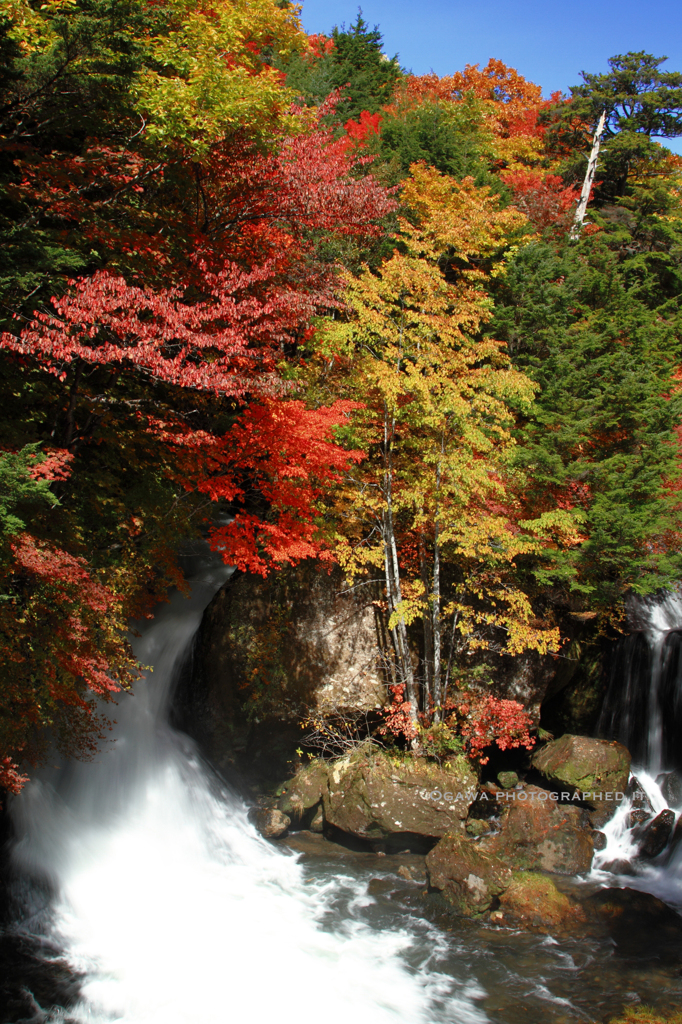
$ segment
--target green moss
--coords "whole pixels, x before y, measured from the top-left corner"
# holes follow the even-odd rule
[[[627,1008],[622,1015],[615,1019],[611,1020],[610,1024],[682,1024],[682,1011],[674,1012],[670,1015],[661,1016],[661,1013],[647,1006],[640,1006]]]

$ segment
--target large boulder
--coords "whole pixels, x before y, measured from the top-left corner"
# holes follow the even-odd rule
[[[334,762],[328,766],[328,788],[323,794],[324,819],[326,823],[359,838],[377,842],[400,833],[409,833],[437,839],[454,829],[462,830],[469,806],[476,796],[478,781],[476,774],[464,758],[458,755],[442,767],[419,760],[407,759],[400,762],[376,751]]]
[[[460,835],[448,835],[443,838],[426,857],[426,864],[431,887],[440,890],[460,915],[467,917],[480,916],[490,910],[492,904],[508,887],[512,878],[512,871],[503,861],[481,849],[480,843]]]
[[[578,792],[585,795],[584,802],[593,809],[592,822],[595,828],[605,823],[613,813],[627,786],[631,760],[630,752],[619,742],[566,734],[557,740],[548,743],[533,755],[532,764],[548,781],[568,789],[569,795]]]
[[[506,794],[497,832],[480,840],[481,848],[517,869],[539,869],[557,874],[568,875],[582,874],[590,869],[594,851],[594,846],[587,813],[583,808],[551,799],[552,793],[535,786],[525,786]]]
[[[509,886],[499,897],[499,909],[491,914],[491,920],[498,924],[518,927],[542,933],[571,930],[583,927],[588,917],[578,902],[560,891],[550,877],[535,872],[515,872]]]

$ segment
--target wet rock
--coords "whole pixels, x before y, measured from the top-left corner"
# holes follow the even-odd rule
[[[401,865],[397,870],[397,874],[404,879],[410,881],[414,880],[411,872],[409,867],[405,865]]]
[[[682,844],[682,815],[678,820],[674,828],[668,847],[668,859],[672,859],[675,853]]]
[[[27,935],[0,934],[0,1019],[7,1024],[38,1024],[57,1019],[73,1021],[69,1011],[82,997],[81,987],[86,979],[63,956],[63,952],[46,940]],[[66,1014],[49,1012],[49,1008],[66,1010]]]
[[[631,799],[631,809],[644,810],[652,817],[654,813],[654,809],[647,795],[636,776],[632,776],[625,790],[625,795]]]
[[[309,826],[311,832],[319,834],[322,834],[324,829],[324,817],[322,807],[319,806]]]
[[[599,865],[600,870],[606,871],[613,874],[633,876],[637,874],[635,865],[631,862],[623,858],[619,858],[604,862]]]
[[[676,770],[671,772],[660,775],[656,778],[656,783],[659,785],[662,795],[670,807],[678,810],[682,809],[682,773]]]
[[[468,820],[465,827],[467,834],[474,837],[478,837],[488,833],[491,831],[491,825],[490,821],[478,818],[473,818]]]
[[[641,956],[644,950],[651,957],[677,961],[682,951],[682,917],[659,899],[651,894],[625,887],[621,888],[608,888],[597,891],[584,900],[582,905],[587,915],[606,926],[615,943],[617,952],[627,956],[634,955]]]
[[[552,800],[549,792],[533,785],[512,792],[505,802],[499,822],[499,830],[495,835],[483,837],[479,842],[484,850],[516,869],[540,869],[554,873],[570,875],[580,874],[589,870],[594,852],[594,845],[586,811],[577,805],[560,803]]]
[[[598,828],[609,820],[618,804],[618,795],[624,792],[628,783],[631,758],[629,751],[620,743],[568,734],[545,745],[532,758],[532,765],[549,780],[586,795],[584,801],[592,810],[591,820],[593,827]]]
[[[368,894],[372,896],[381,896],[390,894],[393,891],[394,885],[389,879],[381,878],[373,878],[368,881],[367,890]]]
[[[497,778],[502,788],[506,790],[514,788],[519,782],[519,777],[517,773],[513,771],[503,771],[497,774]]]
[[[314,860],[319,858],[330,859],[356,860],[362,863],[367,862],[373,855],[368,851],[358,852],[336,843],[308,830],[302,830],[288,834],[279,841],[281,845],[307,858]]]
[[[648,810],[635,808],[635,809],[629,812],[628,816],[627,827],[630,829],[638,827],[642,825],[651,818],[652,814]]]
[[[650,858],[658,856],[665,848],[671,836],[675,820],[675,815],[674,811],[667,809],[661,812],[647,825],[643,829],[639,837],[639,855]]]
[[[441,767],[420,761],[408,760],[397,764],[380,752],[371,752],[336,761],[328,766],[328,787],[323,795],[324,817],[327,824],[365,840],[380,841],[400,833],[408,833],[420,836],[438,838],[453,830],[461,830],[478,785],[477,777],[465,759],[459,755]]]
[[[267,808],[259,807],[249,810],[249,818],[262,836],[268,839],[276,839],[282,837],[287,831],[292,820],[285,814],[276,808]]]
[[[592,834],[593,847],[595,851],[600,851],[605,849],[607,844],[607,836],[602,831],[594,830]]]
[[[543,932],[573,930],[583,926],[587,919],[585,912],[578,902],[558,890],[554,882],[547,876],[534,872],[519,872],[514,874],[510,885],[499,899],[499,911],[496,915],[497,923]]]
[[[506,890],[512,880],[512,872],[501,860],[483,851],[477,841],[458,836],[450,835],[443,838],[427,856],[426,863],[431,887],[440,890],[460,915],[467,917],[476,917],[488,911],[496,898]]]
[[[286,784],[277,805],[280,811],[288,815],[295,821],[302,819],[306,812],[321,804],[323,794],[328,788],[328,765],[321,762],[314,762],[301,770]]]

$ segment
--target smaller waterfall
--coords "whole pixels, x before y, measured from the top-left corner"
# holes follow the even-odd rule
[[[632,633],[615,645],[608,669],[609,680],[598,728],[599,735],[622,742],[630,750],[634,762],[655,775],[676,768],[682,769],[682,594],[674,591],[663,598],[633,602],[631,609]]]
[[[665,792],[666,773],[655,777],[644,769],[635,767],[628,798],[624,800],[612,818],[603,828],[606,839],[606,846],[595,854],[591,874],[593,879],[613,885],[612,875],[618,876],[620,884],[650,892],[682,911],[682,802],[675,801],[672,807]],[[648,856],[642,851],[651,840],[652,828],[659,829],[658,842],[651,845],[652,856]]]
[[[648,891],[682,909],[682,594],[677,591],[660,598],[633,602],[630,611],[633,632],[615,645],[608,669],[609,682],[598,726],[599,736],[620,741],[630,750],[633,760],[629,794],[603,830],[606,837],[606,847],[594,856],[593,877],[604,881],[612,872],[619,876],[622,883]]]

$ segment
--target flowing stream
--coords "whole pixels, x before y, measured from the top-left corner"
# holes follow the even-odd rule
[[[216,555],[194,558],[191,599],[176,594],[134,644],[140,663],[155,667],[133,697],[121,696],[114,739],[91,764],[68,764],[28,786],[12,807],[16,830],[15,864],[32,877],[47,880],[54,895],[44,928],[82,978],[78,1003],[69,1009],[68,1019],[81,1022],[123,1021],[132,1024],[208,1024],[232,1020],[271,1024],[304,990],[313,1005],[324,999],[324,1020],[332,1024],[457,1020],[467,1024],[487,1019],[475,1006],[478,985],[442,973],[437,966],[437,942],[416,944],[416,930],[376,928],[364,923],[353,904],[370,904],[365,887],[351,877],[306,877],[295,856],[278,850],[259,837],[247,820],[246,807],[206,770],[190,741],[167,724],[168,703],[174,680],[190,648],[203,611],[229,572]],[[347,906],[345,916],[332,913],[339,901]]]

